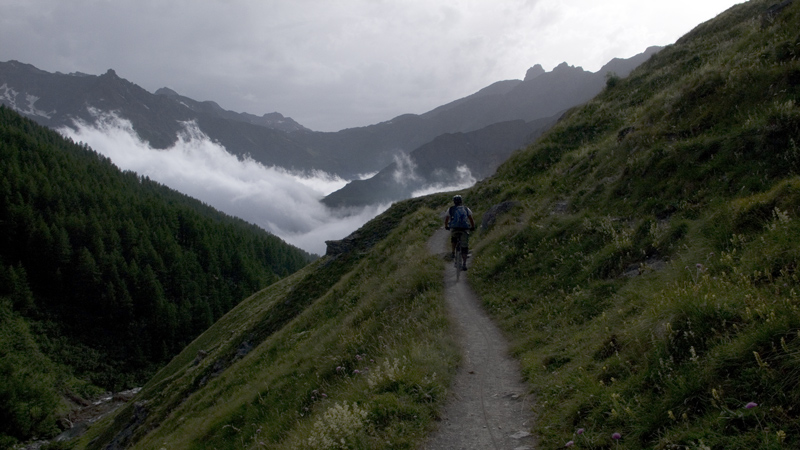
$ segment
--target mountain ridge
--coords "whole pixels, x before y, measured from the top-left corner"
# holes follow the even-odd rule
[[[443,133],[475,131],[498,122],[521,119],[528,121],[548,117],[565,108],[551,107],[545,113],[517,98],[514,113],[498,114],[499,106],[510,99],[497,96],[499,87],[530,83],[536,80],[503,82],[483,89],[477,93],[421,115],[405,114],[377,124],[333,132],[314,132],[277,113],[261,116],[224,110],[212,101],[200,102],[163,88],[152,94],[119,76],[111,69],[101,76],[49,74],[26,63],[0,63],[0,84],[6,88],[0,91],[0,102],[27,113],[41,124],[54,128],[73,127],[76,119],[92,125],[98,119],[92,111],[108,114],[113,112],[132,123],[133,128],[141,138],[155,148],[167,148],[174,144],[188,121],[194,121],[211,140],[221,143],[231,153],[240,157],[248,156],[267,166],[277,166],[296,171],[321,170],[349,179],[357,179],[361,174],[376,172],[391,164],[400,153],[410,153]],[[573,78],[577,83],[592,79],[591,86],[576,98],[565,91],[558,102],[571,106],[587,100],[602,83],[603,77],[572,67],[571,72],[584,74]],[[478,100],[482,97],[493,102],[494,107],[490,111]]]

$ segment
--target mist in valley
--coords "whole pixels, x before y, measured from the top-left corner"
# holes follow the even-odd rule
[[[96,113],[101,119],[95,125],[77,121],[74,128],[64,127],[58,131],[77,142],[83,142],[99,153],[109,158],[121,169],[135,172],[199,200],[227,214],[238,217],[263,228],[291,244],[313,253],[323,255],[326,249],[325,241],[343,238],[388,208],[390,204],[379,204],[356,208],[329,208],[320,202],[326,195],[343,187],[349,181],[322,171],[300,173],[277,167],[268,167],[248,158],[240,159],[230,153],[221,145],[212,141],[192,122],[184,123],[185,130],[172,147],[163,150],[155,149],[138,137],[130,122],[114,115]],[[467,176],[457,185],[422,186],[415,196],[446,190],[462,188],[474,183],[474,179]],[[413,172],[405,175],[413,178]]]

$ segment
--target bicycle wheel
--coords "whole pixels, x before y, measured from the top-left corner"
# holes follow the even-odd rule
[[[453,261],[454,259],[454,266],[456,274],[456,281],[460,280],[460,276],[462,269],[462,245],[460,235],[456,242],[454,256]]]
[[[461,268],[461,252],[460,247],[461,246],[457,245],[454,260],[454,266],[456,274],[456,280],[457,282],[460,278]]]

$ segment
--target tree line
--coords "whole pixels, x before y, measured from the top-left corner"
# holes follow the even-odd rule
[[[5,317],[25,318],[39,349],[55,363],[71,368],[75,375],[107,389],[119,389],[143,382],[182,348],[245,297],[306,265],[314,257],[247,222],[227,215],[136,173],[119,170],[109,159],[23,117],[5,107],[0,107],[0,292]]]

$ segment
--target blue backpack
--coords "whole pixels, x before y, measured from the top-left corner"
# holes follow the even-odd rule
[[[450,228],[458,228],[469,229],[471,225],[470,224],[468,218],[468,211],[465,205],[460,205],[453,208],[449,224]]]

